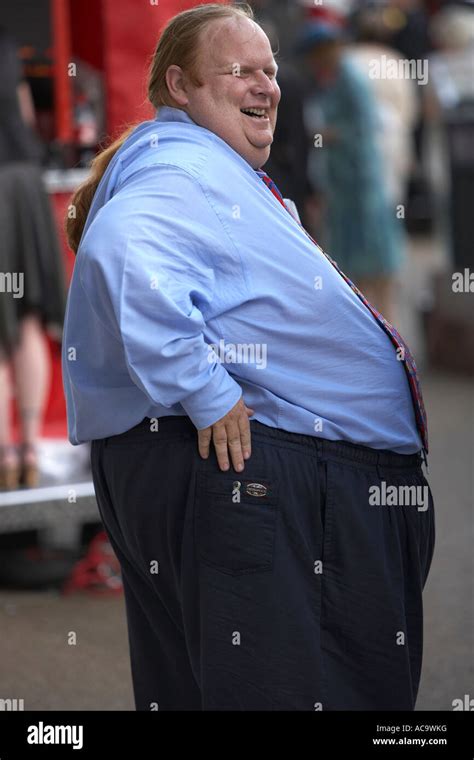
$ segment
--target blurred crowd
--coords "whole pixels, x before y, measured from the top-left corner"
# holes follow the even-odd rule
[[[441,125],[447,130],[442,150],[449,151],[450,126],[453,120],[464,125],[467,143],[461,155],[445,157],[466,168],[472,147],[474,91],[474,3],[413,0],[328,0],[320,1],[254,0],[252,6],[272,41],[280,67],[278,78],[282,91],[277,129],[267,170],[287,196],[295,201],[304,225],[390,322],[398,323],[396,290],[397,278],[406,260],[406,233],[431,233],[435,219],[435,196],[443,189],[432,185],[431,127]],[[468,241],[456,239],[451,247],[459,251]],[[452,231],[459,238],[463,234],[458,228]]]

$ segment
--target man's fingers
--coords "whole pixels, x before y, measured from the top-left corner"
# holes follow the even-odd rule
[[[251,435],[249,419],[254,413],[253,409],[246,406],[241,397],[235,406],[220,420],[213,425],[198,431],[198,447],[201,457],[208,459],[211,441],[213,442],[220,470],[229,470],[229,459],[237,472],[244,470],[244,459],[248,459],[251,454]]]
[[[241,433],[238,421],[230,424],[227,429],[227,437],[228,447],[234,469],[239,472],[244,469],[244,460],[241,442]]]
[[[208,458],[210,444],[212,437],[212,427],[209,427],[198,431],[198,448],[200,456],[204,458]]]
[[[239,419],[239,425],[241,446],[244,459],[250,458],[251,452],[251,431],[250,426],[249,419],[242,416]]]
[[[223,470],[229,469],[228,442],[226,429],[224,425],[214,426],[213,429],[213,441],[219,466]]]

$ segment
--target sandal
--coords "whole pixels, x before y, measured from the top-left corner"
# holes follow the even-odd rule
[[[14,490],[19,487],[20,475],[20,466],[18,456],[15,447],[11,445],[0,446],[0,490]]]
[[[39,483],[39,468],[37,447],[32,443],[22,442],[20,446],[21,465],[20,470],[20,485],[29,488],[37,487]]]

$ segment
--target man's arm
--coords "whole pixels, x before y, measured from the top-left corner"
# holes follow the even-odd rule
[[[202,456],[207,456],[212,438],[221,468],[228,466],[228,449],[235,468],[242,464],[246,451],[250,451],[248,412],[242,399],[241,388],[209,348],[204,336],[205,323],[203,312],[214,296],[215,274],[209,249],[212,243],[207,201],[194,179],[167,166],[161,171],[151,167],[131,180],[103,209],[101,219],[93,222],[84,241],[80,274],[82,285],[98,317],[123,344],[127,369],[133,381],[153,403],[169,407],[180,403],[199,431],[199,449]]]

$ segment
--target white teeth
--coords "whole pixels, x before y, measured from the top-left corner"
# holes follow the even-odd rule
[[[246,109],[242,109],[243,112],[248,113],[252,113],[258,116],[265,116],[265,109],[253,108],[248,108]]]

